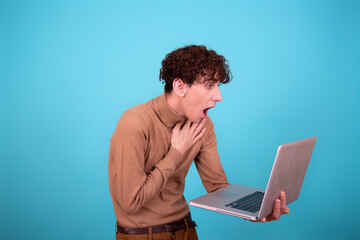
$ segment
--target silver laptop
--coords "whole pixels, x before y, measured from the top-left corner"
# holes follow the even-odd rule
[[[237,184],[234,184],[190,201],[190,205],[193,206],[210,210],[251,220],[257,221],[266,216],[272,213],[274,201],[280,198],[280,192],[283,191],[286,193],[286,202],[288,204],[294,201],[298,198],[306,172],[316,141],[316,136],[298,141],[281,145],[279,146],[268,183],[266,190]]]

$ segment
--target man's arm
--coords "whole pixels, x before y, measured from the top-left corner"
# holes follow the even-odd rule
[[[208,193],[227,186],[229,185],[226,175],[222,166],[220,160],[217,149],[217,142],[213,124],[210,118],[211,117],[207,117],[207,122],[206,126],[208,130],[201,140],[201,147],[200,151],[195,159],[195,164],[198,172],[201,178],[203,184],[205,188]]]
[[[209,124],[208,130],[209,132],[205,134],[202,140],[202,146],[200,152],[195,160],[196,167],[202,180],[204,186],[207,192],[212,192],[220,188],[228,186],[229,184],[227,181],[226,176],[221,164],[217,150],[217,146],[216,137],[214,130],[213,125],[210,118],[208,118]],[[273,211],[269,216],[260,220],[262,222],[277,220],[284,214],[288,214],[290,210],[286,205],[286,197],[285,192],[281,192],[280,199],[275,200],[274,204]]]
[[[144,169],[145,163],[145,153],[147,149],[147,130],[140,116],[133,112],[128,111],[123,114],[118,123],[115,132],[111,139],[109,159],[109,165],[110,189],[114,200],[116,200],[124,212],[129,213],[133,213],[139,210],[147,202],[153,197],[156,192],[160,191],[166,182],[167,178],[172,174],[175,168],[175,163],[181,160],[182,154],[176,149],[171,146],[166,156],[157,163],[152,170],[146,173]]]
[[[118,202],[123,211],[127,213],[132,213],[136,212],[146,204],[157,192],[161,191],[167,180],[173,173],[177,164],[182,160],[183,153],[195,143],[204,134],[203,123],[190,125],[190,122],[185,123],[181,129],[182,123],[178,123],[174,128],[172,132],[171,145],[168,152],[165,157],[158,162],[150,172],[145,172],[144,168],[145,164],[145,153],[148,147],[147,140],[147,130],[141,117],[129,111],[123,115],[119,121],[111,141],[110,147],[109,166],[114,167],[109,175],[110,179],[110,190],[114,200]]]

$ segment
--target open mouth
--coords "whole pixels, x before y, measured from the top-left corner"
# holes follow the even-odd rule
[[[203,114],[205,118],[207,115],[208,110],[212,108],[212,107],[208,108],[207,108],[203,110]]]

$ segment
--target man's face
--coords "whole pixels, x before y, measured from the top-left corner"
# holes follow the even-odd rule
[[[209,109],[215,107],[216,103],[222,100],[222,98],[219,87],[219,81],[209,81],[204,79],[204,77],[200,77],[197,81],[194,82],[192,86],[187,86],[187,91],[183,100],[183,111],[187,118],[192,122],[198,122],[205,118]]]

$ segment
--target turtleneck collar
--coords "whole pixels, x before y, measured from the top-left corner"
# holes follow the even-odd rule
[[[162,123],[168,127],[172,128],[177,122],[182,121],[186,119],[186,117],[179,114],[174,111],[170,106],[167,101],[165,93],[166,92],[152,100],[152,107],[155,113]]]

